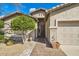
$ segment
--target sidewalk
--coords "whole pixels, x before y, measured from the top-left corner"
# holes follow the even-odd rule
[[[64,51],[66,55],[71,56],[79,56],[79,46],[73,45],[61,45],[60,48]]]

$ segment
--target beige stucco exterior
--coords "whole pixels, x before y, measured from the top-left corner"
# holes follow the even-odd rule
[[[10,28],[11,24],[11,21],[16,17],[17,17],[16,15],[15,17],[9,18],[4,21],[4,30],[5,36],[12,36],[10,35],[14,33],[11,31],[11,26]]]
[[[61,44],[68,44],[75,45],[79,45],[79,4],[73,4],[67,7],[65,7],[59,10],[52,12],[50,12],[50,14],[47,20],[46,25],[46,36],[51,43],[53,42],[51,41],[57,41]]]
[[[43,11],[39,11],[34,13],[33,12],[32,17],[39,18],[45,18],[45,12]]]
[[[72,4],[68,6],[66,6],[57,10],[48,12],[48,11],[41,9],[34,11],[31,15],[32,17],[36,19],[37,22],[36,27],[36,31],[31,32],[34,33],[32,35],[33,39],[36,35],[36,38],[39,33],[38,31],[39,25],[38,27],[39,20],[42,20],[40,19],[44,20],[45,26],[45,38],[47,38],[50,43],[55,42],[53,41],[58,41],[60,44],[65,45],[65,44],[70,45],[79,45],[79,4]],[[4,25],[6,30],[7,29],[8,29],[9,32],[9,29],[12,29],[8,26],[10,26],[10,24],[14,17],[12,18],[11,18],[5,21],[5,25]],[[57,6],[56,10],[58,8]],[[4,31],[6,32],[8,31]],[[6,25],[7,24],[9,25]]]

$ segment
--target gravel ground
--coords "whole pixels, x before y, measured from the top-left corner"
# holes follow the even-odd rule
[[[0,44],[0,56],[18,56],[21,55],[19,56],[23,55],[24,51],[25,51],[26,54],[29,54],[31,50],[31,48],[32,50],[35,44],[36,43],[32,41],[30,42],[26,42],[23,44],[16,44],[11,46],[7,46],[4,44]]]

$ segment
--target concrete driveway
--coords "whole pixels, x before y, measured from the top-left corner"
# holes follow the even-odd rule
[[[71,56],[79,56],[79,46],[73,45],[61,45],[60,48],[64,51],[66,55]]]

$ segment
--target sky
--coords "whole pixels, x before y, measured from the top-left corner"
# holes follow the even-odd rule
[[[16,11],[19,10],[21,13],[28,14],[32,11],[39,8],[50,9],[57,5],[62,4],[60,3],[22,3],[18,4],[8,3],[0,3],[0,11],[1,9],[0,15],[3,16],[1,15],[6,15]]]

